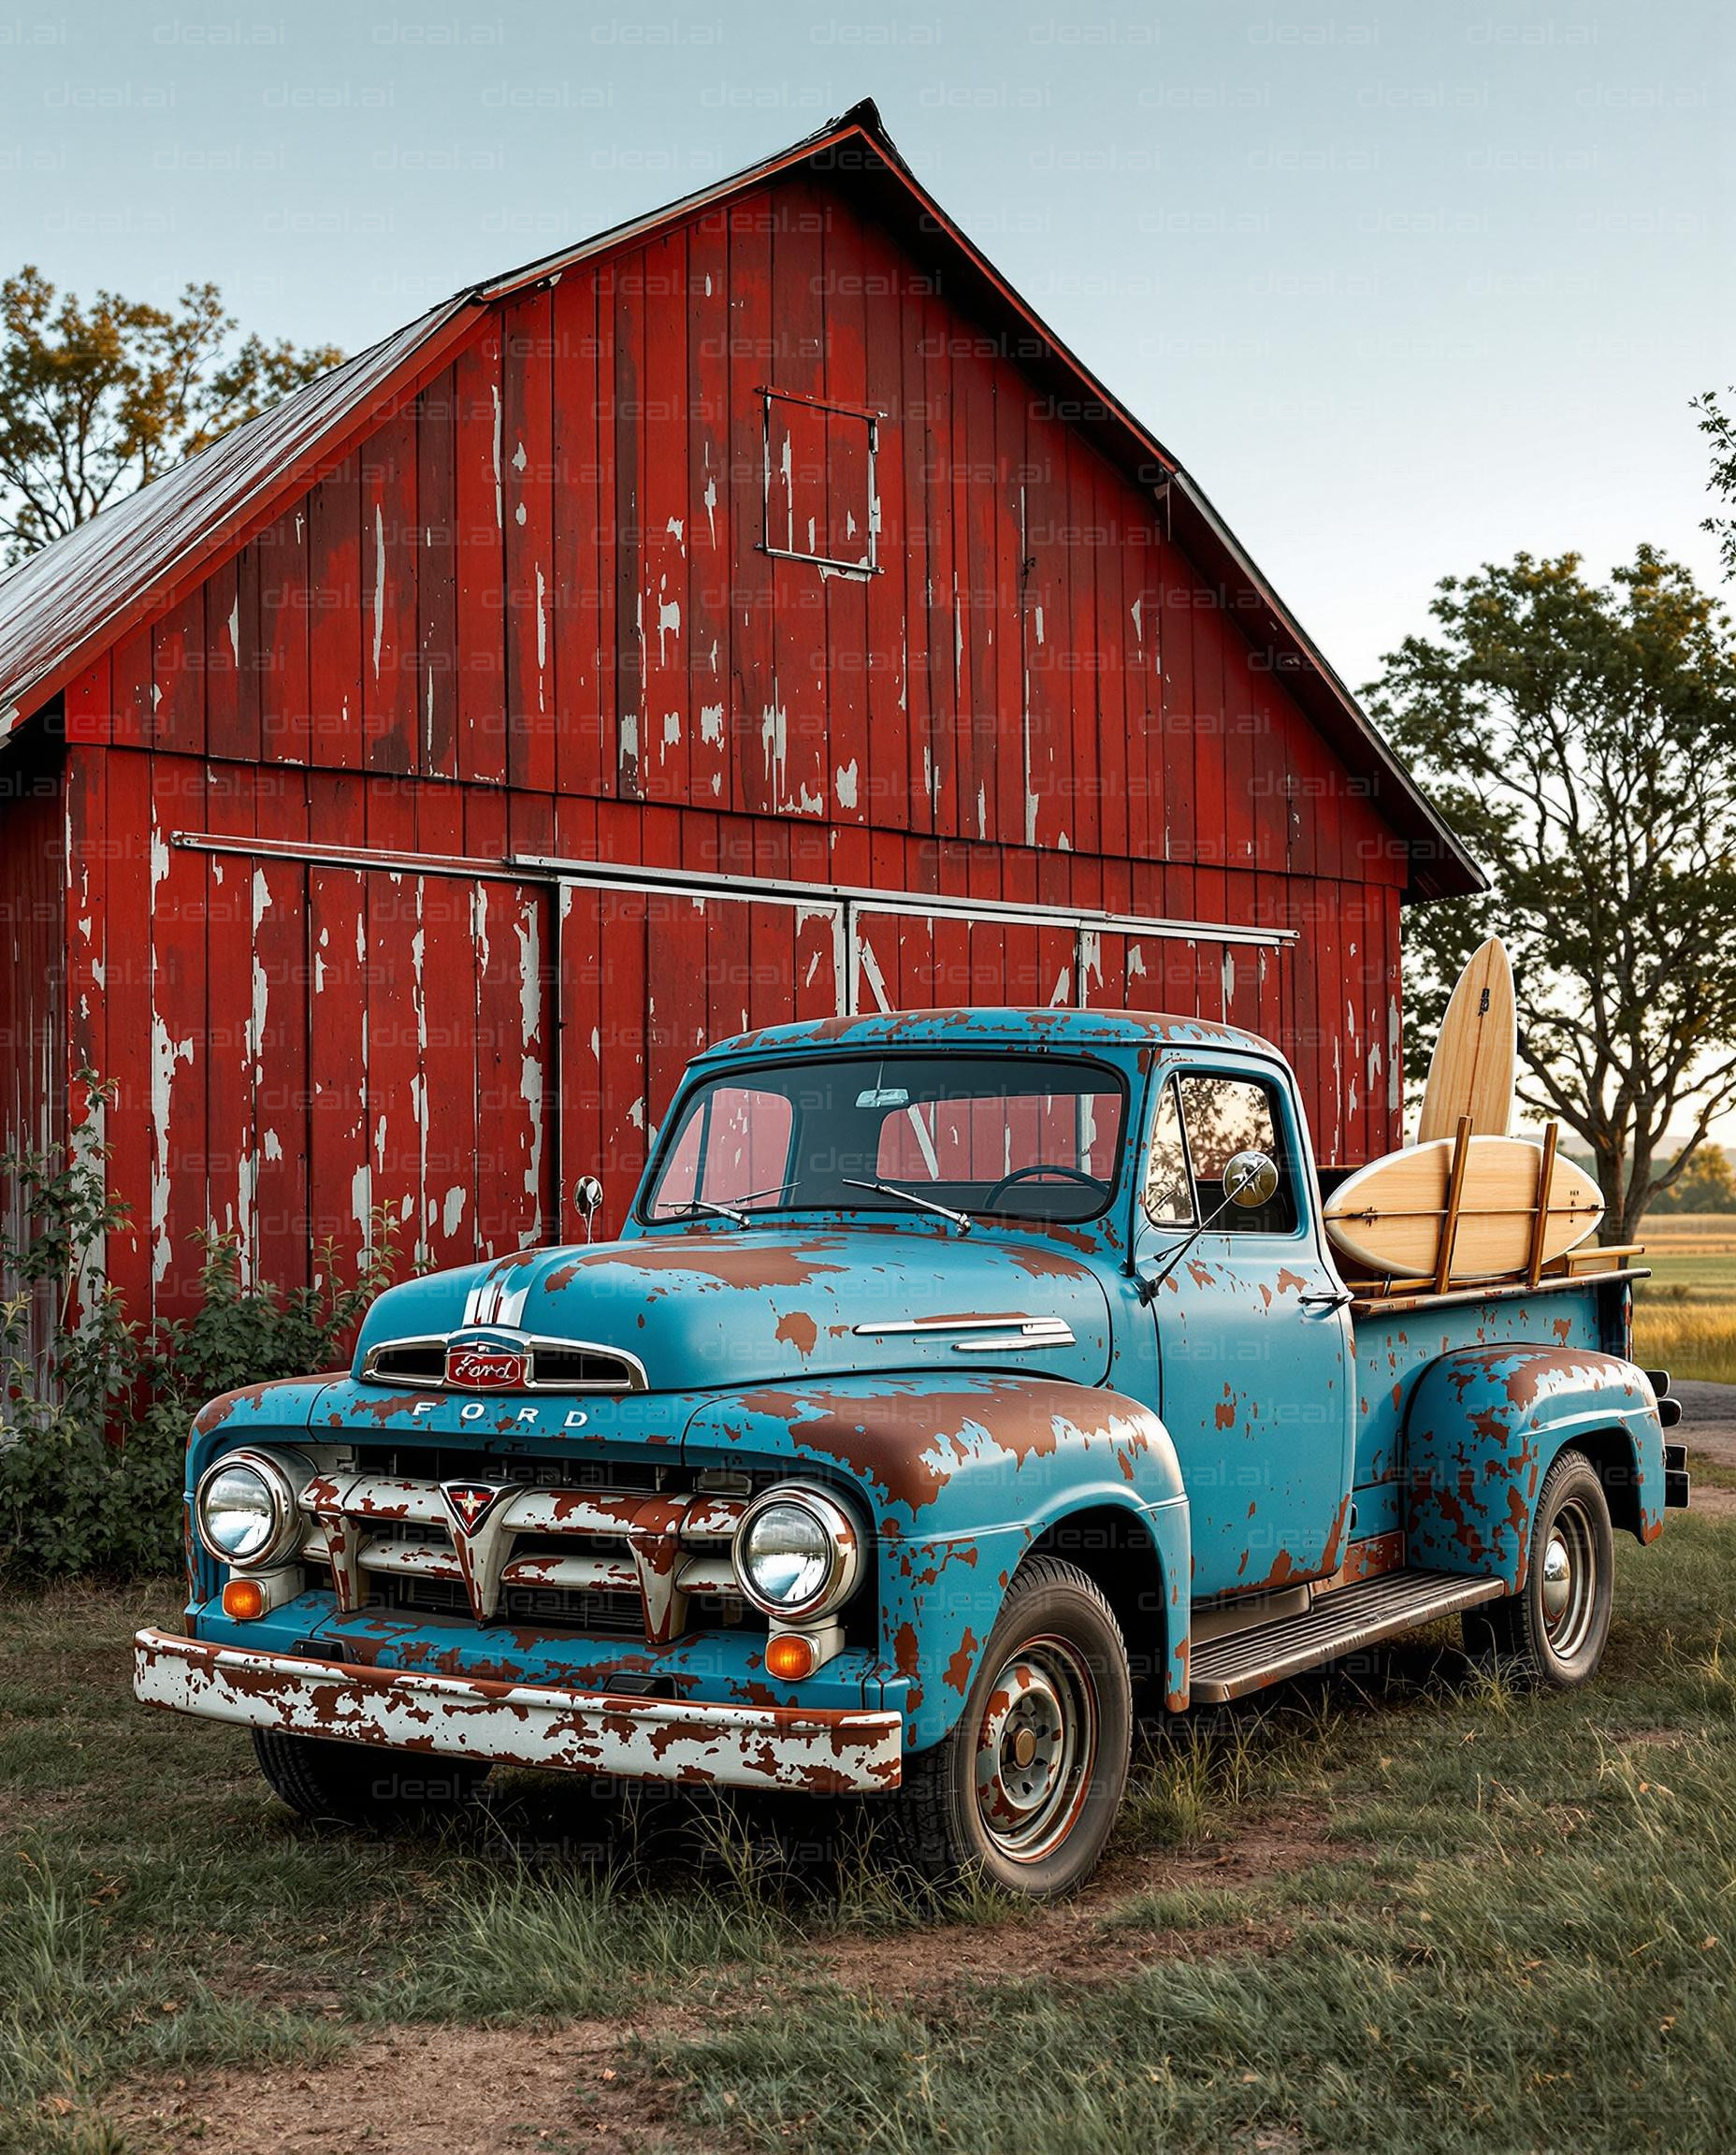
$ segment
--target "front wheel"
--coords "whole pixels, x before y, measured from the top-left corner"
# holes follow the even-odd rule
[[[275,1729],[257,1728],[253,1732],[256,1760],[267,1782],[282,1801],[309,1819],[354,1825],[386,1825],[464,1808],[473,1801],[490,1770],[487,1763],[306,1736]]]
[[[1082,1569],[1052,1559],[1035,1557],[1015,1576],[958,1723],[938,1745],[909,1759],[896,1806],[903,1850],[924,1874],[943,1883],[976,1865],[992,1883],[1026,1897],[1045,1900],[1074,1890],[1095,1868],[1113,1828],[1127,1777],[1133,1720],[1129,1661],[1118,1621],[1099,1589]]]
[[[1604,1490],[1597,1471],[1582,1453],[1565,1449],[1545,1476],[1534,1515],[1525,1584],[1516,1595],[1464,1613],[1466,1648],[1479,1659],[1513,1662],[1522,1676],[1558,1688],[1584,1685],[1596,1673],[1607,1642],[1613,1609],[1613,1537]]]

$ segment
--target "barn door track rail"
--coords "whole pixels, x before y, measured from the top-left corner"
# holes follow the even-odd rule
[[[685,896],[698,903],[715,899],[789,906],[833,921],[849,1014],[859,1007],[862,921],[871,918],[944,918],[996,926],[1036,927],[1070,933],[1076,940],[1076,980],[1083,979],[1088,938],[1104,934],[1269,948],[1291,947],[1299,939],[1294,929],[1148,916],[1107,910],[668,868],[598,860],[516,854],[494,859],[177,832],[174,844],[205,852],[288,860],[395,875],[502,879]]]

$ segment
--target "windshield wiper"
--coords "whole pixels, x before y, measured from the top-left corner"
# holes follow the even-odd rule
[[[745,1227],[750,1223],[748,1215],[735,1207],[706,1199],[697,1197],[672,1205],[672,1213],[676,1217],[701,1212],[727,1219],[738,1226]]]
[[[793,1179],[778,1185],[743,1194],[733,1205],[700,1197],[677,1203],[671,1200],[671,1209],[675,1215],[702,1211],[729,1219],[736,1224],[745,1227],[753,1223],[748,1213],[740,1208],[769,1197],[780,1197],[797,1186],[797,1180]]]
[[[901,1185],[879,1179],[864,1179],[846,1177],[841,1179],[845,1185],[901,1198],[912,1206],[944,1218],[957,1225],[962,1234],[968,1234],[975,1224],[968,1215],[952,1208],[925,1197]]]

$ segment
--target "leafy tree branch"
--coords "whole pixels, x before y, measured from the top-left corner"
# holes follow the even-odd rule
[[[62,295],[32,266],[0,283],[0,539],[9,564],[23,559],[335,364],[342,355],[333,347],[298,348],[253,336],[238,340],[215,284],[188,285],[173,309],[161,309],[101,289],[88,306],[72,294]]]
[[[1614,1237],[1629,1239],[1654,1199],[1680,1180],[1714,1119],[1736,1103],[1736,661],[1728,616],[1684,568],[1644,546],[1603,586],[1587,581],[1576,555],[1515,560],[1440,583],[1432,605],[1435,635],[1410,637],[1385,658],[1368,704],[1494,876],[1490,895],[1425,907],[1412,917],[1406,963],[1418,1038],[1430,1034],[1465,958],[1486,933],[1501,933],[1515,963],[1523,1101],[1563,1121],[1589,1148]]]

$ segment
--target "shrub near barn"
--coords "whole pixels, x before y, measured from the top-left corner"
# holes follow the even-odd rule
[[[282,1293],[267,1282],[245,1282],[236,1237],[202,1233],[194,1315],[141,1327],[131,1321],[119,1290],[98,1284],[103,1240],[127,1218],[127,1203],[107,1188],[108,1149],[85,1138],[58,1157],[19,1153],[0,1157],[7,1216],[21,1224],[0,1241],[0,1274],[16,1284],[0,1307],[0,1573],[23,1579],[162,1572],[182,1559],[182,1468],[191,1415],[213,1393],[340,1363],[364,1310],[392,1276],[393,1250],[385,1221],[377,1217],[372,1251],[355,1281],[340,1286],[334,1248],[322,1250],[315,1283]],[[88,1071],[80,1073],[90,1129],[113,1090]],[[34,1350],[32,1312],[48,1310],[46,1352]]]

